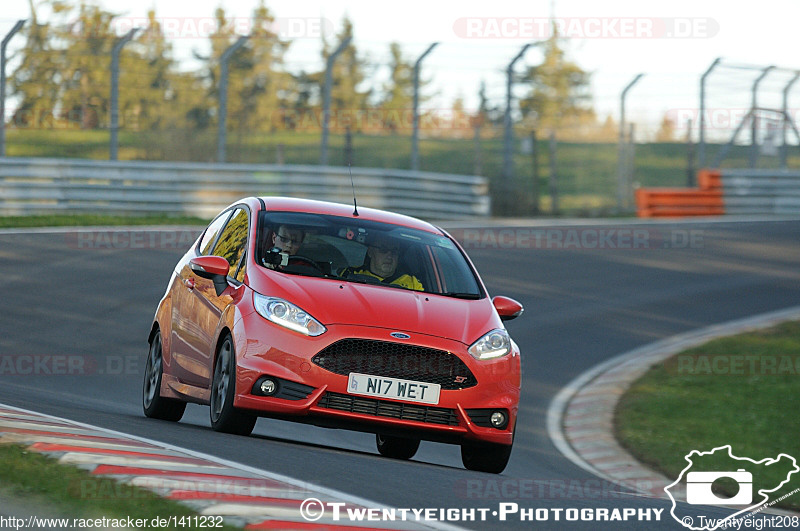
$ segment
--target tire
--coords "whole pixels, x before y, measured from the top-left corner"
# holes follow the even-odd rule
[[[512,445],[505,445],[492,443],[464,444],[461,447],[462,462],[466,469],[476,471],[499,474],[506,468],[511,454],[515,432],[515,428],[512,437]]]
[[[221,344],[217,353],[211,388],[210,409],[211,426],[215,431],[240,435],[250,435],[255,425],[257,417],[234,408],[233,404],[235,392],[236,358],[233,343],[231,336],[227,335]]]
[[[479,445],[474,444],[461,446],[462,461],[466,469],[476,471],[499,474],[505,469],[510,458],[512,446],[501,445],[499,444],[488,443]]]
[[[412,458],[416,453],[420,445],[420,440],[388,436],[376,434],[376,443],[378,451],[381,455],[389,458],[407,460]]]
[[[145,369],[143,388],[143,410],[146,417],[176,422],[182,418],[187,404],[179,400],[161,397],[160,393],[163,371],[163,348],[161,339],[160,330],[157,330],[150,343],[150,347]]]

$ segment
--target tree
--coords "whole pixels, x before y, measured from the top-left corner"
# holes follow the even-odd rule
[[[71,117],[80,116],[80,128],[85,129],[96,128],[108,122],[108,108],[110,93],[110,55],[116,35],[112,31],[113,14],[94,5],[80,4],[77,21],[72,25],[60,26],[55,33],[57,39],[66,43],[65,60],[60,72],[64,80],[60,97],[60,105],[65,116]]]
[[[31,19],[22,30],[27,37],[25,46],[21,51],[21,62],[9,79],[10,93],[21,98],[13,119],[15,125],[23,127],[42,127],[48,124],[52,125],[53,113],[59,99],[59,67],[52,49],[49,24],[39,22],[36,9],[33,0],[29,0]]]
[[[675,121],[665,114],[661,122],[659,129],[656,134],[656,142],[675,142]]]
[[[179,96],[185,96],[186,92],[178,90],[178,77],[174,72],[174,62],[171,58],[171,45],[167,43],[160,23],[157,19],[155,11],[151,9],[147,12],[148,26],[136,35],[135,43],[139,46],[139,53],[135,55],[126,55],[126,62],[121,69],[121,115],[126,118],[124,126],[137,129],[153,130],[179,127],[182,123],[178,104]]]
[[[352,40],[335,61],[332,73],[331,112],[333,117],[337,115],[348,120],[340,125],[346,125],[368,110],[368,101],[372,90],[358,90],[365,79],[365,71],[366,60],[360,57]],[[322,56],[325,61],[345,39],[353,37],[353,24],[348,18],[344,17],[341,31],[337,36],[337,44],[331,46],[323,39],[323,45]],[[324,70],[320,75],[320,88],[324,91]],[[356,123],[355,128],[360,130],[360,125]],[[331,120],[334,126],[337,120]]]
[[[498,125],[502,124],[503,118],[503,114],[497,106],[491,105],[491,102],[486,93],[486,85],[485,80],[482,79],[479,87],[478,96],[479,101],[477,111],[472,124],[481,127],[487,125]]]
[[[245,52],[250,55],[253,67],[249,77],[246,81],[242,95],[244,107],[249,109],[249,117],[255,121],[254,128],[260,130],[273,130],[282,125],[278,113],[288,107],[292,89],[291,76],[284,71],[284,55],[291,43],[282,40],[272,30],[274,17],[261,0],[253,13],[254,26]]]
[[[380,105],[382,112],[382,121],[385,127],[394,133],[399,128],[403,126],[409,127],[412,121],[413,107],[413,64],[403,59],[401,47],[399,43],[393,41],[390,45],[390,80],[383,88],[384,94]]]
[[[53,120],[60,118],[65,123],[83,128],[103,127],[109,122],[110,76],[111,51],[118,36],[113,32],[112,23],[115,15],[92,4],[81,4],[76,16],[74,6],[54,0],[45,4],[54,12],[50,24],[39,24],[35,7],[31,1],[32,23],[28,30],[28,41],[24,49],[21,64],[12,77],[12,90],[23,101],[16,112],[20,121],[40,126],[55,125]],[[147,28],[139,34],[135,42],[125,47],[120,56],[120,109],[122,126],[135,129],[160,127],[168,117],[176,115],[175,104],[167,100],[174,93],[171,52],[152,10]]]
[[[540,65],[530,68],[523,79],[530,84],[531,90],[528,96],[519,102],[524,118],[538,129],[562,131],[568,128],[580,128],[594,123],[596,118],[591,104],[590,83],[590,75],[568,59],[565,51],[561,46],[557,29],[554,24],[552,36],[544,43],[544,58]]]
[[[288,111],[283,121],[283,126],[288,129],[295,129],[303,126],[314,107],[318,108],[321,95],[320,72],[308,73],[302,69],[298,74],[290,74],[291,78],[290,83],[292,90],[288,91],[286,95],[285,102]],[[315,119],[311,122],[316,126],[320,125]]]
[[[453,101],[451,108],[450,127],[451,131],[450,136],[454,137],[459,136],[467,137],[471,134],[470,127],[471,123],[470,116],[465,109],[463,98],[460,94]]]
[[[274,18],[262,0],[252,13],[253,26],[248,40],[229,59],[228,97],[227,106],[229,119],[228,124],[229,130],[245,131],[270,130],[280,125],[282,120],[276,119],[276,111],[286,107],[288,98],[287,92],[290,88],[290,76],[283,71],[283,57],[289,44],[281,40],[272,30]],[[221,60],[222,56],[238,37],[235,33],[233,25],[227,18],[224,10],[221,6],[216,11],[217,28],[211,36],[212,52],[206,76],[210,85],[208,93],[214,109],[218,106]]]

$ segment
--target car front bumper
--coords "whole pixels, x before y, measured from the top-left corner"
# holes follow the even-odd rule
[[[351,325],[330,325],[326,333],[316,337],[308,337],[267,322],[257,314],[252,314],[239,321],[234,332],[237,355],[237,366],[235,406],[265,416],[309,423],[327,427],[348,429],[453,443],[482,442],[511,445],[517,415],[520,392],[520,358],[515,346],[511,354],[492,360],[477,360],[468,354],[465,345],[460,342],[408,331],[409,340],[391,341],[388,329]],[[351,338],[420,346],[450,353],[458,357],[475,377],[477,384],[459,389],[441,389],[438,404],[428,404],[363,396],[348,392],[348,376],[326,370],[313,362],[312,358],[331,344],[346,338]],[[259,395],[253,386],[264,376],[299,384],[308,394],[297,393],[290,399]],[[507,415],[508,421],[500,430],[484,423],[486,410],[500,410]]]

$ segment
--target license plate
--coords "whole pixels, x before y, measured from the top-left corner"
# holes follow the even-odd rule
[[[353,394],[408,401],[429,404],[438,404],[440,395],[441,386],[437,384],[356,373],[350,373],[348,379],[348,393]]]

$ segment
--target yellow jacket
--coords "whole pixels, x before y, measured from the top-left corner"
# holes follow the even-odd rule
[[[408,274],[404,274],[388,283],[391,284],[401,286],[408,289],[419,291],[423,291],[424,288],[420,281],[414,276]],[[385,277],[381,277],[373,273],[367,269],[363,269],[354,271],[353,274],[366,275],[376,278],[383,281]]]

